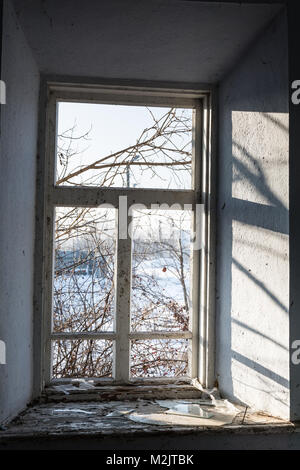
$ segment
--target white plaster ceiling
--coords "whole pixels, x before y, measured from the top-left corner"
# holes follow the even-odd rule
[[[42,73],[70,76],[188,82],[197,83],[217,83],[233,65],[257,36],[278,12],[282,6],[273,4],[228,4],[174,0],[14,0],[15,8],[22,27]]]

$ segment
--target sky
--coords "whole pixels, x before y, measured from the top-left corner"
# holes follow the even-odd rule
[[[146,106],[135,106],[61,102],[58,106],[58,135],[63,137],[58,137],[58,154],[62,146],[64,154],[70,142],[71,129],[74,128],[72,147],[74,155],[69,160],[68,174],[81,166],[94,162],[98,159],[135,144],[144,129],[153,126],[153,119]],[[191,179],[189,170],[180,170],[175,178],[172,170],[165,167],[155,167],[157,175],[145,167],[141,167],[131,166],[129,172],[129,181],[130,187],[164,188],[175,189],[189,189],[191,185]],[[102,185],[99,171],[93,170],[73,178],[72,183],[88,185]],[[190,150],[191,133],[179,138],[173,137],[171,145],[187,146],[185,150]],[[113,180],[109,180],[105,185],[112,186],[127,186],[128,178],[126,170],[123,179],[117,175]],[[160,118],[167,112],[169,108],[150,107],[156,119]],[[185,117],[192,117],[192,109],[183,110],[179,109],[178,113],[184,112]],[[166,157],[161,154],[152,159],[152,161],[160,161]],[[60,177],[63,168],[58,160],[57,172]],[[86,138],[79,139],[77,138],[89,132]],[[176,159],[182,160],[182,156],[177,153]],[[141,160],[137,153],[136,161]],[[170,141],[167,146],[170,147]]]
[[[69,161],[68,174],[103,157],[134,144],[145,128],[150,128],[153,124],[153,118],[146,106],[132,106],[83,103],[62,102],[58,103],[58,136],[64,135],[58,138],[58,153],[63,149],[62,153],[66,153],[70,143],[71,129],[74,129]],[[146,237],[153,240],[162,236],[166,240],[178,236],[178,229],[189,231],[191,223],[191,216],[180,211],[152,211],[151,218],[149,211],[144,210],[134,214],[134,239]],[[107,186],[127,186],[129,177],[130,187],[182,189],[187,189],[191,187],[191,178],[190,171],[184,169],[176,173],[175,179],[173,169],[162,167],[155,167],[157,171],[155,175],[145,166],[141,172],[139,167],[135,166],[126,169],[123,179],[117,176],[114,180],[108,182]],[[110,211],[94,208],[93,212],[84,216],[85,222],[92,217],[98,232],[102,234],[103,238],[111,237],[115,229],[113,222],[115,216]],[[92,170],[72,179],[72,183],[88,185],[99,185],[99,171]],[[59,246],[64,249],[80,245],[82,236],[80,231],[69,238],[57,240]],[[172,141],[174,145],[187,146],[185,150],[190,150],[191,132],[179,139],[173,136]],[[151,111],[157,120],[168,112],[169,108],[151,107]],[[57,208],[56,220],[61,220],[62,215],[69,212],[70,208]],[[183,112],[185,117],[192,118],[192,110],[177,109],[179,114]],[[61,177],[63,168],[58,157],[57,174]],[[160,154],[154,157],[152,161],[160,161],[165,157]],[[71,213],[73,217],[78,215],[80,208]],[[178,154],[173,158],[182,160],[182,156]],[[71,218],[66,219],[67,226],[71,223]],[[167,146],[171,148],[171,144],[167,142]],[[88,133],[87,137],[79,138]]]

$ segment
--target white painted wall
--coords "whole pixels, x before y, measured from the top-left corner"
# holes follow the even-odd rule
[[[246,57],[220,86],[220,124],[218,196],[217,371],[221,391],[226,395],[283,417],[288,417],[288,281],[288,214],[287,53],[285,41],[285,20],[281,18],[264,34]],[[0,365],[0,422],[16,414],[30,400],[32,391],[32,321],[35,170],[39,80],[37,67],[8,0],[5,0],[4,40],[2,77],[7,83],[7,104],[1,108],[1,140],[0,207],[2,229],[0,235],[0,338],[7,344],[7,366]],[[46,73],[103,77],[184,81],[217,81],[226,67],[241,50],[235,47],[219,68],[220,48],[227,36],[237,42],[245,23],[236,22],[234,27],[228,27],[219,39],[212,32],[213,46],[201,39],[199,23],[193,12],[198,6],[178,3],[174,9],[179,26],[183,22],[180,8],[188,8],[187,17],[193,20],[193,34],[189,35],[193,53],[189,56],[185,33],[174,41],[174,30],[179,31],[158,9],[155,14],[162,18],[171,38],[161,50],[161,35],[152,60],[153,41],[135,49],[136,35],[132,33],[131,42],[127,42],[128,25],[126,21],[114,37],[114,48],[111,43],[110,2],[99,17],[104,23],[105,29],[91,28],[95,38],[100,30],[106,41],[91,41],[89,35],[85,36],[85,48],[93,42],[95,49],[88,55],[82,53],[79,62],[72,37],[84,39],[81,33],[88,21],[84,23],[78,7],[74,21],[60,11],[57,23],[53,14],[53,3],[47,2],[47,9],[33,18],[26,2],[22,2],[20,16],[42,70]],[[139,9],[140,20],[135,23],[138,29],[148,15]],[[59,2],[60,7],[64,12],[69,2]],[[123,35],[126,55],[122,55],[119,48],[123,43]],[[231,52],[231,39],[225,49]],[[124,22],[121,13],[117,22]],[[213,66],[208,68],[210,55]],[[251,29],[257,19],[254,14]],[[143,26],[142,35],[148,37]],[[244,43],[252,36],[249,32]],[[207,69],[203,76],[203,63]],[[153,22],[148,25],[151,32]]]
[[[198,83],[202,82],[217,83],[226,70],[240,57],[244,50],[278,11],[281,5],[269,4],[225,4],[195,1],[168,0],[80,0],[13,0],[17,14],[42,72],[49,75],[72,76],[91,78],[168,81]]]
[[[23,408],[32,397],[32,376],[33,278],[35,202],[35,173],[39,76],[37,68],[9,1],[4,0],[4,10],[3,31],[5,46],[2,52],[2,70],[1,79],[6,82],[7,104],[1,105],[0,178],[0,212],[1,216],[0,249],[0,339],[6,342],[6,365],[0,365],[0,423],[13,416]]]
[[[286,31],[286,18],[282,13],[264,33],[230,75],[221,83],[219,93],[219,139],[218,200],[217,219],[218,223],[217,300],[217,371],[220,390],[225,395],[278,416],[289,418],[289,327],[288,190],[288,75]]]

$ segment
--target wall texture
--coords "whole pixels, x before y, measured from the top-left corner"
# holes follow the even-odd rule
[[[42,73],[54,75],[94,78],[170,81],[197,83],[201,82],[216,83],[224,73],[277,12],[280,6],[272,4],[227,4],[174,0],[85,0],[84,5],[82,0],[14,0],[15,9]]]
[[[289,180],[290,184],[290,209],[289,213],[290,217],[290,335],[291,355],[294,350],[293,344],[295,340],[298,341],[300,337],[300,317],[299,313],[300,309],[300,246],[299,242],[300,236],[300,214],[299,210],[300,190],[299,180],[300,168],[299,150],[300,146],[300,106],[293,103],[290,99],[289,120],[289,142],[290,156],[289,160],[290,170]],[[290,1],[288,5],[289,69],[289,81],[290,87],[294,80],[298,80],[300,76],[299,46],[300,38],[299,22],[300,10],[300,3]],[[300,364],[295,364],[290,360],[290,391],[291,419],[300,421]]]
[[[0,423],[16,414],[31,399],[32,389],[32,322],[33,300],[33,281],[35,198],[35,173],[39,76],[37,68],[9,1],[4,0],[3,31],[5,47],[2,52],[2,79],[6,82],[7,104],[1,106],[1,145],[0,196],[1,229],[0,234],[0,339],[6,342],[6,365],[0,365]]]
[[[221,390],[226,395],[283,417],[289,417],[288,291],[289,287],[288,248],[288,113],[286,22],[281,14],[220,86],[220,117],[218,189],[217,362],[218,379]],[[32,397],[32,321],[35,179],[39,76],[37,67],[9,1],[4,0],[4,30],[5,48],[2,53],[2,78],[7,83],[7,104],[1,107],[1,138],[0,207],[2,229],[0,235],[0,339],[7,343],[7,365],[0,365],[0,423],[16,414]],[[74,57],[74,38],[83,38],[85,47],[95,44],[100,48],[81,56],[89,63],[89,76],[170,80],[200,81],[204,62],[208,68],[206,81],[217,81],[229,63],[242,51],[238,47],[219,69],[220,46],[226,36],[236,44],[244,27],[241,21],[239,31],[230,25],[218,40],[212,33],[213,42],[201,57],[202,32],[192,4],[174,8],[175,20],[167,25],[170,38],[161,50],[161,35],[157,34],[157,45],[152,58],[153,44],[145,32],[143,22],[147,16],[142,11],[136,25],[149,42],[136,50],[136,35],[132,32],[127,41],[128,25],[121,13],[112,29],[109,1],[104,14],[100,6],[99,16],[106,28],[106,41],[102,41],[103,30],[96,25],[93,30],[97,41],[91,41],[91,37],[80,34],[86,28],[78,9],[74,20],[67,15],[69,2],[59,2],[60,10],[57,23],[52,14],[52,2],[34,18],[27,13],[28,3],[22,2],[19,14],[42,70],[48,73],[80,75],[84,65]],[[189,37],[193,46],[192,55],[184,40],[179,46],[174,39],[174,30],[182,23],[181,8],[189,8],[188,17],[193,19],[193,33]],[[124,46],[131,57],[121,55],[119,47],[125,37]],[[156,15],[161,16],[164,27],[167,14],[157,9]],[[153,33],[153,22],[149,21],[148,29]],[[251,25],[256,24],[257,18],[254,14]],[[169,68],[170,64],[178,64],[176,69]],[[220,22],[225,16],[219,10]],[[251,19],[246,13],[243,20]],[[101,55],[102,61],[93,60]],[[111,37],[111,30],[118,33]],[[179,55],[184,62],[178,63]],[[230,51],[232,42],[227,44]]]
[[[286,24],[285,14],[281,13],[253,46],[247,55],[220,85],[218,200],[217,218],[218,222],[217,309],[217,372],[221,392],[232,398],[285,418],[289,417],[289,307],[288,212],[288,78]]]

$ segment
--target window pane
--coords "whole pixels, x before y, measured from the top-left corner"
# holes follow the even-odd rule
[[[155,339],[153,340],[136,340],[131,342],[131,377],[171,377],[188,376],[188,340],[182,339]]]
[[[55,332],[108,331],[113,331],[114,311],[114,267],[116,239],[115,230],[115,210],[98,208],[56,208],[55,233],[55,263],[53,309],[53,328]]]
[[[56,185],[73,185],[119,187],[134,187],[182,189],[191,189],[192,114],[192,109],[135,106],[60,102],[58,107],[57,156]]]
[[[53,378],[98,377],[112,377],[112,358],[113,352],[112,341],[102,340],[59,340],[57,341],[53,341],[53,348],[52,350],[53,360],[52,364]]]
[[[133,213],[133,241],[132,274],[131,319],[131,331],[181,331],[188,330],[191,310],[190,291],[190,273],[191,251],[190,233],[191,225],[191,211],[167,210],[140,210]]]

